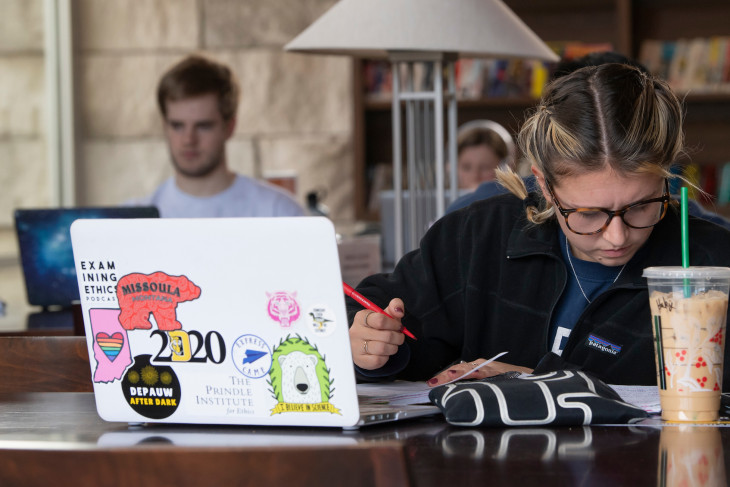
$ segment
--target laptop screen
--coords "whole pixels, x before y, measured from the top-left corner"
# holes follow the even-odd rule
[[[29,304],[42,307],[57,306],[65,307],[80,299],[69,231],[72,222],[80,218],[90,219],[97,218],[155,218],[160,216],[156,207],[86,207],[82,208],[21,209],[15,211],[15,222],[23,271]]]

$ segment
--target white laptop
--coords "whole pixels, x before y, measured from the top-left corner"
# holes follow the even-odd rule
[[[98,414],[107,421],[261,425],[350,427],[439,412],[435,405],[386,408],[361,415],[349,343],[348,328],[334,228],[327,218],[282,218],[78,220],[70,228]]]

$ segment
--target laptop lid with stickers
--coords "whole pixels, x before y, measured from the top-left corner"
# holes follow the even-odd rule
[[[78,220],[72,225],[71,234],[98,415],[108,421],[349,427],[358,423],[359,412],[334,228],[327,218],[288,218]],[[96,282],[112,282],[109,286],[95,286]]]

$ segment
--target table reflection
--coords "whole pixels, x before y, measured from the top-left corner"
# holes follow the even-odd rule
[[[412,470],[419,485],[436,485],[440,482],[457,482],[461,485],[484,485],[487,480],[490,485],[515,485],[517,479],[520,486],[533,485],[589,485],[593,486],[638,485],[653,485],[656,481],[657,452],[661,427],[596,426],[551,428],[468,429],[446,426],[434,438],[411,438],[407,443],[408,457],[414,459]]]
[[[634,426],[597,426],[542,428],[462,428],[449,425],[441,417],[422,418],[395,424],[378,425],[345,432],[337,428],[312,428],[150,424],[138,426],[103,422],[96,413],[93,395],[89,393],[24,393],[20,394],[0,394],[0,450],[21,451],[43,451],[116,452],[155,451],[164,456],[183,457],[186,453],[238,452],[301,447],[309,451],[344,451],[397,443],[402,449],[411,483],[417,486],[469,485],[512,486],[588,485],[593,486],[638,485],[726,485],[725,452],[730,452],[730,429],[666,424],[656,421]]]
[[[670,424],[662,428],[659,451],[659,468],[657,486],[662,487],[703,486],[711,487],[727,485],[723,446],[719,428],[705,427],[700,427],[692,425]]]

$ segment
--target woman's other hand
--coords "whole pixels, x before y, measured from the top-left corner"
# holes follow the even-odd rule
[[[458,364],[452,365],[429,380],[427,382],[430,387],[434,387],[451,381],[465,374],[474,369],[486,361],[486,359],[480,358],[470,362],[463,362]],[[482,379],[502,374],[506,372],[515,371],[531,374],[533,370],[525,367],[517,366],[502,362],[494,361],[466,376],[462,377],[463,380]]]

